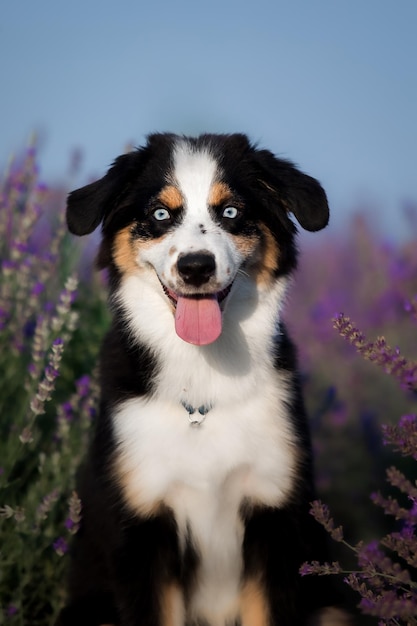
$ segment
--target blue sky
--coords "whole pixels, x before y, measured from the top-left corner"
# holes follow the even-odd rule
[[[301,168],[319,179],[327,190],[333,213],[333,227],[343,227],[352,210],[363,204],[375,207],[375,216],[387,233],[405,232],[401,216],[404,202],[417,202],[417,0],[216,0],[206,1],[116,0],[4,0],[0,18],[0,166],[5,164],[10,154],[22,147],[33,130],[39,132],[42,176],[48,181],[65,178],[71,150],[81,148],[84,155],[82,177],[101,176],[127,143],[140,144],[148,132],[168,130],[183,133],[243,131],[260,144],[299,164]]]

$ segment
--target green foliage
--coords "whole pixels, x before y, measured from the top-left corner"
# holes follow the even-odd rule
[[[1,186],[0,209],[0,245],[2,269],[0,285],[0,624],[43,626],[53,623],[64,598],[65,580],[65,555],[71,535],[77,530],[81,506],[74,491],[76,471],[85,448],[97,398],[97,386],[92,375],[99,343],[107,322],[107,314],[97,280],[82,288],[82,319],[76,303],[78,281],[73,272],[75,255],[64,227],[62,196],[38,183],[33,149],[29,150],[22,162],[12,165]]]

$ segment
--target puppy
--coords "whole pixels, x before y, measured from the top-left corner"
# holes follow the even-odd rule
[[[72,233],[86,236],[102,224],[102,240],[98,258],[99,266],[108,270],[112,324],[101,350],[101,399],[98,419],[78,488],[83,506],[82,525],[73,547],[68,604],[58,621],[62,626],[114,624],[118,626],[288,626],[345,624],[343,613],[327,608],[336,602],[328,579],[299,576],[299,567],[305,560],[326,560],[325,534],[309,513],[310,503],[315,498],[309,432],[301,393],[295,351],[280,317],[289,280],[296,266],[295,219],[307,231],[317,231],[328,225],[329,211],[325,193],[317,181],[301,172],[291,163],[251,144],[245,135],[203,135],[196,138],[154,133],[142,148],[119,157],[103,178],[69,194],[66,220]]]

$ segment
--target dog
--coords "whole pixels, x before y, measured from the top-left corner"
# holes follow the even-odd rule
[[[289,162],[253,145],[244,134],[219,135],[207,134],[194,138],[165,133],[150,134],[145,146],[118,157],[104,177],[68,195],[67,224],[72,233],[83,237],[103,225],[97,265],[107,268],[112,325],[103,343],[100,362],[101,396],[98,418],[79,484],[83,521],[73,544],[68,603],[58,620],[61,626],[286,626],[348,624],[347,615],[332,607],[337,603],[328,578],[301,577],[298,570],[304,561],[327,559],[326,533],[310,514],[310,502],[315,498],[310,437],[301,391],[295,349],[280,318],[287,290],[297,259],[295,219],[306,231],[318,231],[327,225],[330,211],[322,185]]]

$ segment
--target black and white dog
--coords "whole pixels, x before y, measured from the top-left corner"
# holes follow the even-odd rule
[[[82,525],[74,544],[68,604],[58,622],[66,626],[113,624],[124,626],[287,626],[345,624],[342,612],[328,608],[334,603],[328,579],[299,576],[299,567],[305,560],[326,560],[324,532],[309,513],[309,503],[314,499],[309,432],[301,394],[294,349],[280,318],[289,279],[296,265],[295,227],[290,214],[309,232],[325,228],[329,214],[325,193],[316,180],[300,172],[290,163],[252,145],[244,135],[202,135],[196,139],[168,134],[152,134],[145,147],[119,157],[104,178],[69,194],[67,217],[70,232],[84,236],[103,224],[99,266],[108,268],[113,323],[103,345],[101,360],[101,405],[93,439],[80,484],[83,513]]]

